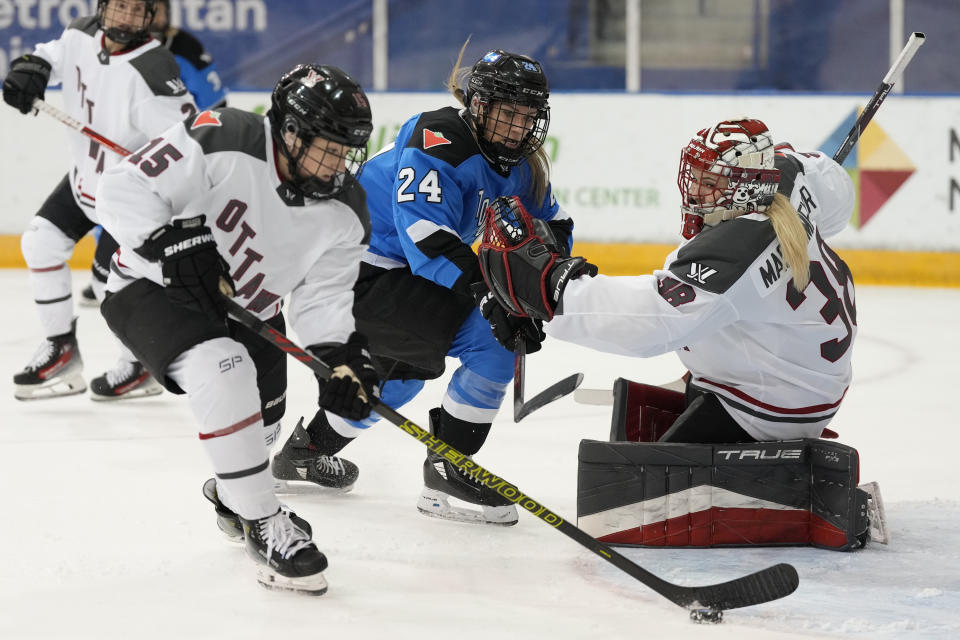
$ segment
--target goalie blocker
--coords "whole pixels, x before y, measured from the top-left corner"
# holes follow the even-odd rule
[[[615,389],[615,403],[610,442],[583,440],[579,448],[577,526],[599,540],[613,545],[685,547],[807,545],[836,550],[854,550],[871,541],[888,543],[880,487],[874,482],[859,487],[859,457],[855,448],[815,438],[785,441],[712,444],[657,442],[683,408],[683,393],[618,379]]]

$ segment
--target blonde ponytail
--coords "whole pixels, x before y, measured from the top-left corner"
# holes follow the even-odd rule
[[[764,212],[770,219],[781,247],[783,258],[793,273],[793,281],[796,291],[803,291],[809,282],[810,276],[809,258],[807,252],[808,237],[797,212],[787,196],[781,193],[776,193],[773,202]]]
[[[470,40],[469,36],[462,46],[455,64],[447,81],[447,88],[457,101],[465,107],[468,107],[466,99],[466,95],[463,88],[471,69],[462,69],[460,67],[465,50]]]

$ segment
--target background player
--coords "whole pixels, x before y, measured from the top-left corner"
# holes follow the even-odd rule
[[[97,16],[82,17],[70,24],[59,39],[38,45],[34,52],[14,60],[3,84],[3,100],[26,114],[31,112],[34,98],[42,98],[49,82],[62,83],[65,112],[123,147],[133,150],[196,109],[184,86],[172,55],[149,36],[148,28],[155,10],[154,0],[99,0]],[[86,388],[76,336],[70,271],[66,263],[78,241],[97,224],[95,194],[101,173],[120,162],[121,157],[78,133],[69,132],[73,167],[48,197],[22,237],[21,248],[30,273],[33,292],[45,340],[25,368],[14,376],[16,398],[31,399],[82,393]],[[105,400],[161,393],[160,387],[126,349],[113,369],[91,381],[92,398]],[[95,254],[93,269],[96,296],[102,297],[110,256],[117,245],[107,240]]]
[[[196,37],[182,29],[170,25],[169,18],[170,5],[169,0],[157,0],[155,5],[156,13],[149,28],[151,35],[173,54],[179,68],[181,78],[199,109],[218,108],[226,106],[226,92],[211,55]],[[92,281],[81,293],[79,304],[86,306],[100,306],[94,291],[94,285]],[[117,248],[108,235],[104,242],[111,242],[114,246],[105,246],[102,251],[104,255],[110,255]],[[99,225],[93,232],[98,243],[101,237]]]

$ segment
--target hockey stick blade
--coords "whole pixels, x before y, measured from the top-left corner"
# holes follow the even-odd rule
[[[526,355],[524,342],[518,338],[515,350],[515,358],[513,396],[514,422],[518,422],[532,412],[576,390],[583,381],[584,374],[580,373],[574,374],[552,385],[528,401],[524,401],[525,379],[525,365]]]
[[[530,401],[523,402],[519,410],[515,409],[515,422],[521,420],[532,412],[573,392],[577,389],[584,379],[584,373],[577,373],[563,379],[552,385],[529,400]]]
[[[512,502],[679,606],[688,609],[708,608],[719,611],[760,604],[787,596],[797,588],[799,581],[796,570],[789,564],[778,564],[744,577],[720,584],[697,587],[684,587],[666,581],[633,562],[606,544],[595,539],[504,479],[493,474],[428,431],[409,420],[387,405],[377,400],[374,405],[373,411],[417,440],[435,454],[442,456],[466,474],[471,476],[488,491],[492,491]],[[328,379],[332,373],[331,368],[321,360],[301,348],[280,332],[269,326],[228,296],[222,298],[229,313],[241,324],[305,365],[322,378]]]

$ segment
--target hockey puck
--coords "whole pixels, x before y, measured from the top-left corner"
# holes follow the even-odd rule
[[[706,608],[704,608],[690,610],[690,619],[694,622],[700,624],[717,624],[722,622],[723,618],[723,611]]]

